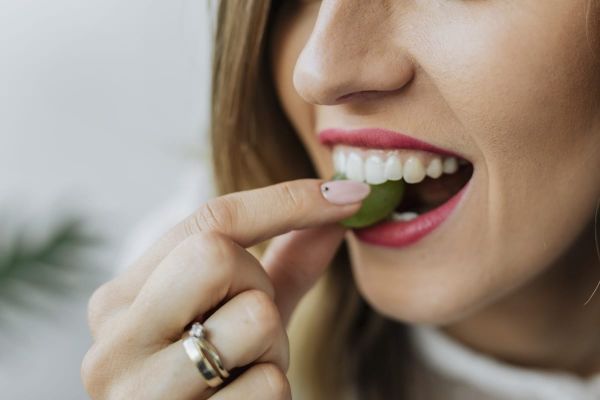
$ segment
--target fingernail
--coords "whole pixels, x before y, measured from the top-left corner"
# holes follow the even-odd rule
[[[370,192],[370,186],[366,183],[358,181],[346,179],[347,180],[335,180],[324,182],[321,186],[321,192],[325,199],[334,204],[342,205],[355,203],[362,200],[367,197]]]

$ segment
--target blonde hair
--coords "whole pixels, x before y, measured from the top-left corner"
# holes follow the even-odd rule
[[[215,36],[213,62],[211,124],[210,132],[216,189],[219,195],[268,185],[287,180],[317,176],[312,162],[281,107],[275,92],[267,56],[267,45],[273,16],[280,1],[272,0],[226,0],[219,3]],[[340,248],[326,274],[302,301],[290,323],[291,366],[288,373],[295,395],[303,399],[318,400],[347,399],[354,392],[360,400],[382,400],[406,398],[403,391],[410,351],[405,324],[382,317],[360,297],[352,277],[347,249],[345,243]],[[259,256],[269,243],[265,242],[250,250]]]

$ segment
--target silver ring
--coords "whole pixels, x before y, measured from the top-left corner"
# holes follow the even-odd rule
[[[188,336],[183,342],[184,349],[193,363],[195,364],[201,375],[210,387],[215,387],[220,385],[223,381],[214,368],[206,358],[198,345],[198,339],[192,336]]]
[[[195,322],[190,329],[189,334],[194,337],[198,338],[198,343],[201,349],[209,359],[211,363],[217,370],[220,376],[224,379],[229,377],[229,372],[225,368],[220,357],[216,348],[210,343],[206,337],[206,330],[202,324],[198,322]]]
[[[189,358],[196,366],[202,376],[210,387],[215,387],[223,383],[223,379],[229,376],[228,371],[224,368],[220,357],[215,347],[206,339],[205,332],[205,328],[199,322],[195,322],[187,333],[189,335],[182,342],[185,350]]]

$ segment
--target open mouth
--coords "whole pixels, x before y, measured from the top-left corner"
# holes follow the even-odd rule
[[[456,155],[441,154],[423,150],[403,149],[384,150],[343,145],[335,145],[332,152],[334,168],[349,179],[362,181],[376,186],[389,180],[404,182],[404,193],[401,201],[387,217],[371,225],[352,229],[359,239],[370,244],[396,248],[403,247],[416,242],[437,228],[455,209],[473,175],[474,167],[472,163]]]
[[[379,128],[368,128],[349,130],[330,128],[319,132],[320,143],[331,148],[334,168],[349,179],[362,181],[372,185],[377,185],[389,181],[404,181],[404,195],[398,206],[384,219],[372,225],[352,229],[358,238],[367,243],[389,247],[402,247],[418,241],[437,228],[457,207],[466,192],[474,172],[474,166],[470,161],[450,150],[444,149],[402,133]]]
[[[406,221],[413,219],[444,204],[462,189],[470,179],[473,173],[473,165],[468,161],[455,155],[449,156],[421,150],[394,149],[390,150],[363,148],[344,145],[335,145],[332,153],[335,170],[345,175],[350,179],[362,181],[371,184],[379,184],[389,180],[403,180],[405,184],[404,195],[402,201],[387,219]]]
[[[404,196],[401,202],[390,217],[393,220],[411,220],[444,204],[461,190],[468,182],[472,176],[473,172],[473,164],[463,159],[459,159],[458,164],[457,171],[450,174],[444,174],[437,178],[426,177],[419,183],[405,185],[405,189]]]

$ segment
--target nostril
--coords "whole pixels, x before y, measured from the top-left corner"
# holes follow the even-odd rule
[[[369,95],[373,95],[374,93],[378,93],[378,91],[359,91],[361,92],[356,92],[347,94],[339,97],[336,100],[336,102],[340,102],[351,99],[355,99],[359,97],[362,98],[369,98]]]
[[[368,100],[382,97],[394,94],[402,90],[402,88],[386,91],[374,90],[360,91],[347,94],[341,96],[336,99],[336,103],[342,103],[351,100]]]

